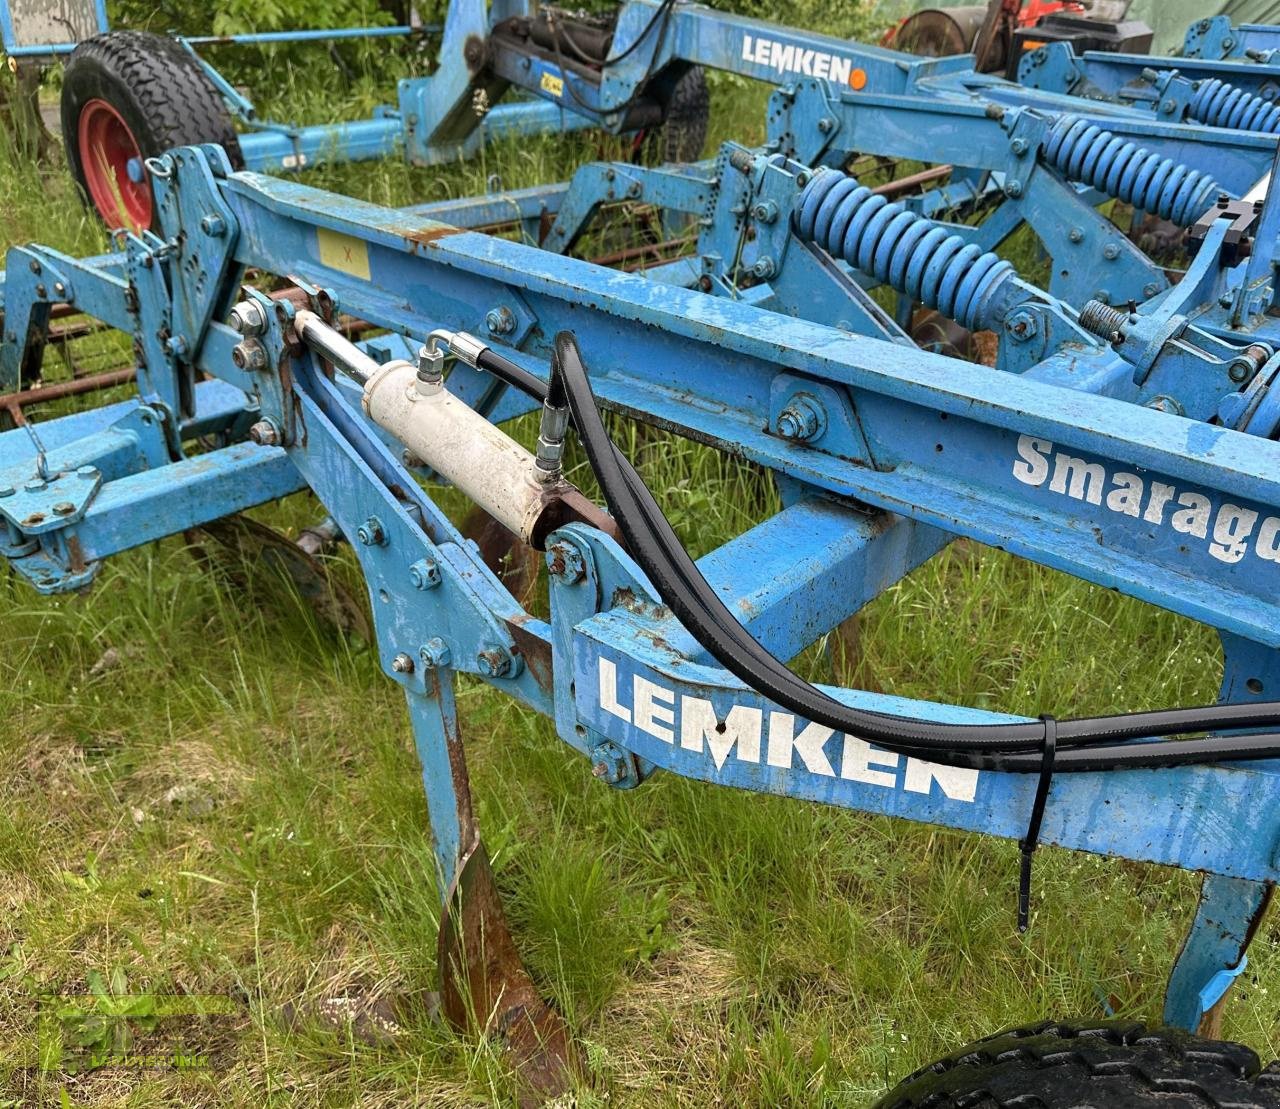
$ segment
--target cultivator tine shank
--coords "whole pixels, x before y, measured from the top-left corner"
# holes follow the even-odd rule
[[[434,844],[442,873],[443,907],[438,939],[438,960],[443,1014],[456,1028],[498,1036],[521,1083],[521,1105],[536,1105],[569,1089],[574,1073],[584,1073],[563,1019],[540,996],[521,959],[507,923],[496,881],[475,818],[464,751],[453,697],[452,671],[424,656],[426,697],[409,697],[423,770]]]

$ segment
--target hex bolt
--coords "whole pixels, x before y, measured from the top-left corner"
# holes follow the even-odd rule
[[[56,295],[60,297],[65,296],[67,291],[66,286],[63,282],[60,281],[55,283],[53,287]]]
[[[762,256],[756,260],[752,268],[752,273],[756,278],[767,279],[773,276],[776,272],[776,265],[772,257],[766,256]]]
[[[387,540],[385,530],[381,521],[375,516],[370,516],[357,530],[357,538],[362,545],[369,546],[383,546]]]
[[[393,659],[391,665],[392,672],[403,674],[412,674],[415,669],[415,664],[411,656],[402,652],[396,654]]]
[[[509,308],[505,306],[500,306],[489,310],[485,320],[487,329],[493,334],[507,334],[515,330],[516,324],[516,318]]]
[[[249,439],[258,446],[280,446],[280,432],[275,423],[269,419],[264,419],[257,422],[250,427],[248,434]]]
[[[770,224],[776,221],[779,213],[777,202],[770,200],[765,200],[756,203],[752,209],[752,215],[758,222]]]
[[[491,677],[507,677],[513,669],[513,661],[509,652],[503,647],[496,645],[489,645],[477,655],[477,665],[481,674]]]
[[[1011,150],[1016,156],[1021,157],[1027,153],[1028,149],[1028,143],[1026,139],[1020,136],[1014,138],[1010,144]]]
[[[236,367],[249,372],[255,372],[267,369],[268,359],[266,351],[262,344],[252,339],[248,339],[237,344],[232,351],[232,361]]]
[[[41,262],[34,258],[29,261],[29,269],[32,274],[37,275],[41,274],[42,270]]]
[[[268,320],[264,308],[255,300],[246,300],[236,304],[231,310],[228,317],[228,323],[233,329],[246,336],[253,337],[260,336],[267,330]]]
[[[15,495],[16,490],[11,486],[0,486],[0,498],[6,498]]]
[[[97,477],[99,472],[96,467],[89,465],[83,465],[76,470],[77,476],[86,479],[93,479]]]
[[[1149,298],[1158,294],[1161,290],[1161,286],[1157,282],[1152,282],[1145,285],[1143,289],[1143,295]]]
[[[166,349],[171,355],[180,357],[185,355],[188,350],[188,344],[184,335],[178,335],[170,336],[165,343]]]
[[[1084,231],[1078,227],[1072,227],[1068,234],[1069,241],[1074,244],[1078,244],[1084,240]]]
[[[1005,329],[1014,342],[1025,342],[1036,336],[1038,332],[1038,324],[1035,314],[1024,309],[1013,313],[1005,320]]]
[[[1120,255],[1121,251],[1119,245],[1113,242],[1108,244],[1104,247],[1102,253],[1105,260],[1112,261],[1116,260]]]
[[[814,399],[802,393],[791,398],[781,411],[775,424],[778,436],[791,441],[804,442],[818,438],[825,429],[826,419],[825,409]]]
[[[821,133],[826,134],[832,131],[835,126],[835,120],[827,116],[823,116],[818,121],[817,127]]]
[[[592,775],[598,780],[611,785],[617,785],[627,782],[631,776],[629,762],[626,753],[612,742],[600,743],[591,753],[592,763]]]
[[[1021,196],[1023,189],[1022,183],[1017,179],[1009,179],[1004,186],[1004,191],[1006,195],[1012,198],[1016,198]]]
[[[224,219],[219,214],[209,214],[202,218],[200,224],[202,231],[211,238],[222,238],[226,233],[227,227]]]
[[[74,513],[76,507],[73,503],[66,501],[56,502],[52,507],[52,511],[57,515],[64,516]]]
[[[38,492],[46,488],[46,482],[42,479],[36,478],[26,482],[24,486],[25,491],[30,492]]]
[[[409,573],[411,583],[417,590],[426,590],[438,586],[442,581],[438,565],[432,560],[424,559],[417,561],[410,566]]]
[[[562,539],[549,544],[546,551],[546,560],[549,573],[569,584],[576,584],[586,578],[586,563],[582,552],[576,544]]]
[[[451,660],[451,653],[447,644],[439,637],[433,637],[419,649],[419,658],[426,669],[438,669],[449,665]]]
[[[39,298],[46,298],[47,294],[46,286],[42,283],[37,283],[34,291]]]

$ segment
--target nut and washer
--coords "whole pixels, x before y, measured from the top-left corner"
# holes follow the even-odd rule
[[[438,586],[441,582],[441,574],[437,563],[432,560],[423,559],[412,564],[409,569],[410,580],[415,589],[426,590]]]
[[[230,310],[227,323],[236,331],[246,336],[254,337],[262,335],[267,329],[268,321],[265,311],[257,300],[246,300],[238,303]]]
[[[366,546],[383,546],[387,541],[385,530],[381,521],[377,516],[371,516],[357,528],[357,536],[360,543]]]
[[[451,660],[451,653],[447,644],[440,637],[433,637],[419,649],[419,656],[424,666],[428,669],[436,669],[448,666]]]
[[[395,655],[391,664],[391,668],[393,672],[403,674],[412,674],[415,669],[415,664],[411,656],[402,652]]]
[[[249,438],[253,443],[263,446],[278,446],[280,442],[280,431],[274,422],[269,419],[263,419],[251,426],[248,433]]]

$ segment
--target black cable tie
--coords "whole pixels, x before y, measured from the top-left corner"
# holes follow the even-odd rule
[[[1041,826],[1052,781],[1056,756],[1057,722],[1053,716],[1045,714],[1039,717],[1044,726],[1041,764],[1038,782],[1026,835],[1020,842],[1021,860],[1018,896],[1018,933],[1025,933],[1029,926],[1029,910],[1032,864],[1032,857],[1038,845]]]

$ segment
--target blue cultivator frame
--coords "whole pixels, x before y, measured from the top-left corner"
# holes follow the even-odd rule
[[[624,163],[584,166],[569,184],[397,211],[229,167],[220,147],[184,147],[150,163],[162,233],[123,234],[119,252],[83,261],[37,245],[12,248],[5,263],[0,388],[34,377],[53,308],[63,304],[133,336],[139,397],[0,434],[0,554],[41,593],[85,588],[109,555],[309,487],[353,546],[367,580],[380,664],[405,691],[422,768],[446,909],[440,944],[446,1012],[490,1014],[545,1089],[560,1082],[572,1053],[556,1016],[538,1002],[505,927],[474,818],[452,692],[455,673],[472,674],[548,718],[609,787],[632,789],[660,770],[729,786],[1023,839],[1027,860],[1037,841],[1202,871],[1202,901],[1169,982],[1165,1020],[1194,1030],[1239,972],[1278,873],[1274,702],[1280,695],[1280,330],[1273,305],[1280,252],[1280,193],[1258,204],[1235,201],[1274,168],[1275,138],[1161,122],[1137,110],[1030,91],[973,73],[962,58],[930,62],[848,45],[848,76],[798,79],[774,94],[763,148],[726,144],[712,161],[650,170]],[[697,564],[711,591],[773,656],[790,659],[960,535],[1206,622],[1221,634],[1226,667],[1215,739],[1168,742],[1155,730],[1093,756],[1109,767],[1082,772],[1064,720],[1057,776],[1022,772],[1051,767],[1053,723],[1033,752],[965,761],[814,722],[751,684],[685,617],[620,509],[614,521],[558,477],[567,411],[544,384],[577,348],[599,405],[731,453],[772,473],[785,507]],[[526,612],[417,480],[444,477],[548,557],[550,617]],[[602,207],[648,203],[673,222],[696,220],[696,250],[639,273],[621,273],[568,255]],[[743,34],[788,58],[817,50],[814,36],[673,8],[670,48],[693,62],[746,53]],[[1190,227],[1193,259],[1177,285],[1093,209],[1114,195]],[[900,325],[916,303],[1001,337],[996,368],[920,351]],[[842,171],[853,151],[954,164],[951,181],[896,203]],[[838,707],[954,725],[1013,723],[1003,714],[835,688],[822,690]],[[989,249],[1026,223],[1052,259],[1050,288],[1036,288]],[[541,407],[537,456],[508,441],[496,425]],[[330,326],[339,310],[385,332],[356,347]],[[470,229],[513,218],[542,238],[540,248]],[[875,286],[898,294],[897,316],[867,294]],[[607,78],[597,92],[607,116],[619,103]],[[974,223],[934,222],[962,209]]]

